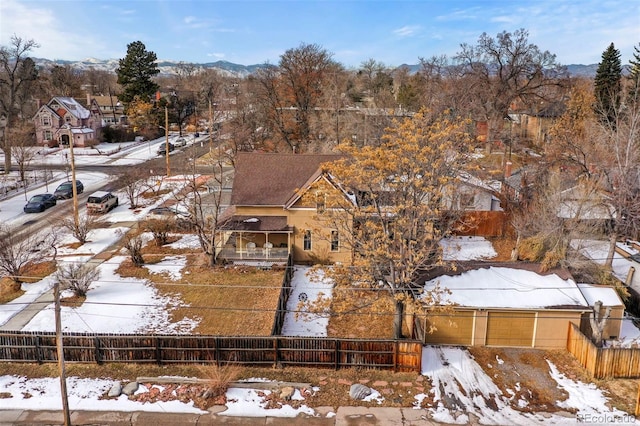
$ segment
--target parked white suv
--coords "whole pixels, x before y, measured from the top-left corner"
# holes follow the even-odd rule
[[[94,214],[105,213],[118,206],[118,198],[110,192],[101,191],[97,191],[89,196],[86,207],[89,214]]]

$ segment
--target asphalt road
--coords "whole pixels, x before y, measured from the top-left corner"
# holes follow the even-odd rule
[[[16,241],[20,241],[28,236],[52,227],[62,219],[73,215],[73,204],[70,200],[59,202],[55,209],[49,209],[46,214],[28,216],[14,229]],[[91,192],[99,190],[115,192],[125,187],[124,181],[126,173],[131,170],[131,166],[119,166],[106,164],[94,165],[80,164],[76,166],[76,171],[87,171],[100,172],[116,178],[110,179],[103,185],[90,191],[86,191],[78,195],[78,205],[81,213]],[[170,171],[172,175],[194,173],[194,159],[206,154],[209,150],[209,145],[196,143],[186,147],[178,148],[170,154]],[[157,156],[134,167],[146,170],[155,170],[160,173],[166,170],[166,156]],[[195,166],[195,173],[206,174],[211,172],[211,168],[204,166]],[[49,165],[49,169],[60,170],[65,170],[66,165]]]

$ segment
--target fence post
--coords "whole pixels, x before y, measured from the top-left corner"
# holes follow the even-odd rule
[[[398,370],[398,358],[399,346],[399,342],[400,341],[396,340],[394,342],[394,354],[393,358],[394,368],[394,372],[397,372]]]
[[[340,347],[340,340],[336,339],[335,342],[335,370],[337,370],[339,369],[339,365]]]
[[[101,345],[100,340],[98,336],[94,336],[94,348],[95,346],[94,352],[96,361],[99,366],[103,363],[102,356]]]
[[[279,349],[278,341],[278,337],[274,337],[273,341],[274,359],[274,366],[277,366],[279,362],[279,352],[278,347]]]
[[[155,337],[156,347],[156,360],[158,365],[161,365],[162,363],[162,354],[161,349],[160,340],[158,336]]]
[[[36,354],[38,364],[42,364],[43,362],[43,357],[41,343],[41,338],[40,334],[35,336]]]
[[[219,367],[220,367],[220,349],[219,351],[220,343],[220,339],[221,338],[217,337],[215,339],[215,354],[216,366]]]
[[[639,380],[638,387],[638,392],[636,400],[635,416],[636,418],[640,417],[640,382]]]

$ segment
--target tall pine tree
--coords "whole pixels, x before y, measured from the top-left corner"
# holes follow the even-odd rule
[[[146,50],[146,46],[141,41],[135,41],[127,46],[127,56],[119,61],[119,67],[115,70],[118,77],[117,83],[123,86],[123,93],[119,95],[119,99],[125,103],[129,103],[137,97],[141,100],[146,102],[150,100],[160,87],[151,79],[160,72],[156,63],[157,57],[155,53]]]
[[[602,61],[599,63],[594,82],[594,92],[596,100],[595,110],[601,120],[612,124],[615,123],[616,113],[620,104],[621,98],[621,91],[622,69],[620,52],[615,47],[612,42],[602,55]]]

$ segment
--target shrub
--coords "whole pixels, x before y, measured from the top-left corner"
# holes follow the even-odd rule
[[[78,297],[84,297],[86,294],[92,282],[99,279],[100,273],[95,267],[89,267],[83,264],[74,263],[72,264],[62,265],[55,274],[55,278],[60,284],[61,289],[69,289]]]
[[[544,238],[540,236],[533,236],[522,240],[518,249],[519,259],[534,262],[540,262],[544,258],[546,251]]]
[[[241,367],[238,365],[233,363],[229,363],[218,366],[214,365],[208,365],[199,367],[201,377],[209,381],[206,386],[205,397],[208,398],[215,398],[224,395],[229,387],[230,383],[237,379],[241,372]]]

